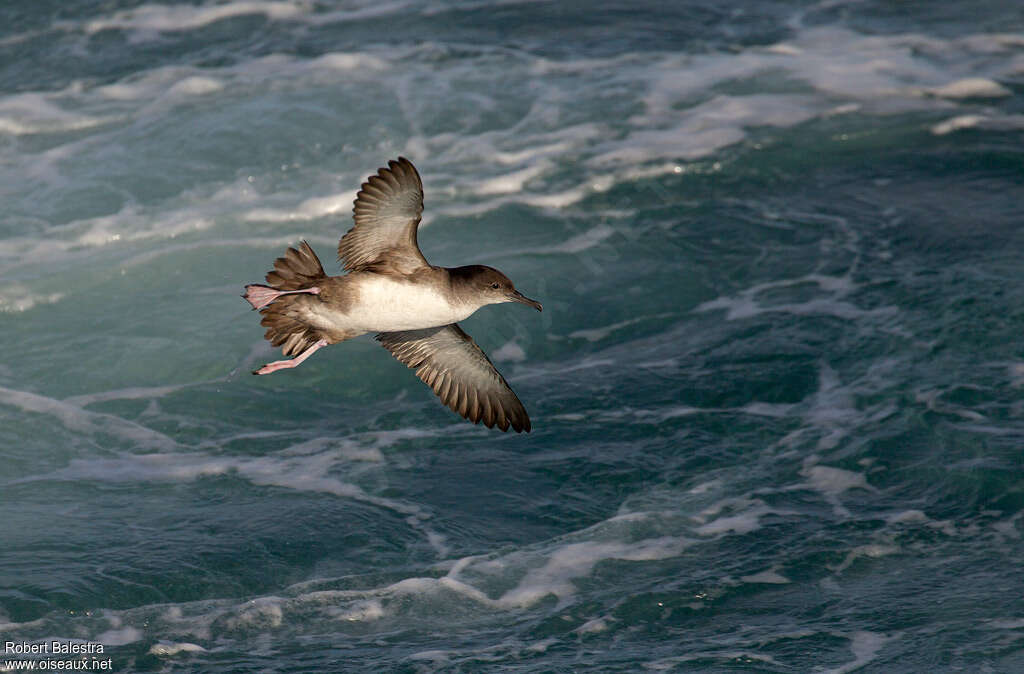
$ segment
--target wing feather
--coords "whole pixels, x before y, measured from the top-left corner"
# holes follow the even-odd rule
[[[444,326],[420,330],[380,333],[377,338],[397,359],[416,371],[417,376],[429,386],[446,406],[474,423],[481,423],[490,428],[497,426],[505,432],[511,426],[516,432],[531,431],[529,416],[519,399],[479,346],[456,323]]]
[[[391,161],[363,183],[354,204],[354,226],[339,240],[338,257],[346,270],[351,271],[377,266],[386,266],[402,273],[409,273],[428,264],[418,247],[417,232],[423,208],[423,191],[422,182],[416,169],[408,159],[401,157]]]

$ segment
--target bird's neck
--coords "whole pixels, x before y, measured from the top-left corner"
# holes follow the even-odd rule
[[[449,302],[454,307],[462,307],[474,311],[490,303],[482,298],[475,284],[471,283],[471,271],[474,267],[458,267],[454,268],[443,268],[448,278]]]

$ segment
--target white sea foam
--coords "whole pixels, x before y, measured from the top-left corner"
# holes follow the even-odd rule
[[[132,387],[75,396],[64,399],[64,403],[78,407],[85,407],[92,404],[114,400],[126,400],[149,399],[162,397],[183,389],[185,385],[167,385],[169,386],[145,387]]]
[[[281,597],[263,597],[246,602],[236,613],[225,621],[228,628],[232,630],[244,629],[249,630],[257,630],[272,629],[280,627],[284,620],[284,614]]]
[[[955,522],[951,520],[934,520],[927,523],[926,526],[941,531],[944,535],[952,537],[960,534]],[[974,529],[973,525],[970,529]]]
[[[447,542],[447,536],[432,530],[426,529],[424,530],[429,545],[434,549],[436,554],[439,559],[445,559],[449,556],[451,549]]]
[[[473,191],[477,194],[485,195],[517,193],[522,191],[525,183],[542,175],[551,168],[551,163],[547,161],[541,161],[514,172],[489,178],[479,181]]]
[[[293,209],[256,208],[245,214],[244,219],[251,221],[269,221],[273,222],[290,221],[305,221],[340,213],[347,214],[352,209],[358,190],[351,190],[337,194],[320,197],[312,197],[304,200]]]
[[[758,505],[743,512],[733,515],[718,517],[709,522],[698,527],[694,530],[701,535],[717,535],[729,533],[738,534],[745,534],[761,529],[760,518],[765,515],[777,512],[776,510],[766,505]]]
[[[575,633],[581,635],[597,634],[609,630],[609,618],[605,617],[600,617],[589,620],[572,631]]]
[[[373,441],[375,447],[380,448],[384,448],[391,447],[404,440],[414,440],[422,438],[436,437],[439,435],[450,435],[452,429],[427,430],[420,428],[408,427],[406,428],[397,428],[389,430],[375,431],[370,431],[363,434],[359,437]],[[464,429],[463,425],[458,425],[456,429]]]
[[[95,640],[107,646],[121,646],[140,641],[144,636],[141,630],[131,626],[126,626],[109,630],[96,635]]]
[[[902,524],[925,523],[931,521],[924,512],[915,509],[902,511],[886,516],[886,521],[891,524]]]
[[[438,666],[450,661],[449,652],[442,650],[435,649],[417,652],[407,656],[407,660],[418,661],[425,661],[430,663],[434,666]]]
[[[935,125],[931,129],[935,135],[945,135],[960,130],[979,127],[991,118],[978,114],[969,114],[954,117]]]
[[[1018,522],[1024,519],[1024,511],[1020,511],[1006,519],[998,521],[992,524],[992,528],[1001,536],[1014,540],[1019,540],[1023,537],[1021,532],[1018,528]]]
[[[807,486],[829,497],[835,497],[850,489],[860,489],[878,492],[875,488],[867,483],[865,474],[823,465],[813,465],[801,471],[801,474],[808,478]]]
[[[716,479],[700,483],[689,490],[688,493],[695,495],[704,494],[719,489],[722,485],[721,480]]]
[[[762,416],[774,418],[783,418],[789,416],[794,412],[795,404],[776,403],[752,402],[745,405],[740,408],[742,412],[757,416]]]
[[[675,405],[659,410],[655,413],[655,417],[658,423],[672,419],[710,412],[721,411],[711,408],[700,408],[684,405]]]
[[[807,478],[806,482],[788,487],[785,490],[794,490],[807,489],[820,493],[833,507],[834,512],[838,515],[844,517],[849,516],[849,512],[841,503],[840,496],[849,490],[856,489],[877,492],[877,489],[868,483],[864,474],[844,469],[817,464],[819,457],[812,455],[805,460],[801,475]],[[822,439],[833,438],[839,434],[845,434],[845,431],[834,431]],[[832,446],[829,442],[825,446]],[[819,441],[819,447],[823,446]]]
[[[606,240],[614,234],[615,230],[609,226],[603,224],[595,226],[580,234],[574,236],[564,242],[547,247],[546,250],[555,253],[563,253],[574,254],[582,252],[594,247]]]
[[[738,320],[751,318],[766,313],[778,312],[802,316],[809,315],[826,315],[849,320],[854,320],[873,317],[882,318],[898,314],[898,307],[887,306],[870,309],[862,309],[843,299],[854,287],[848,277],[833,277],[811,274],[804,277],[761,283],[742,290],[736,296],[722,297],[699,304],[693,311],[702,312],[722,309],[726,311],[725,320]],[[817,285],[826,296],[798,302],[766,303],[757,298],[764,292],[812,284]]]
[[[859,669],[877,658],[879,651],[889,642],[900,637],[901,633],[887,635],[880,633],[860,630],[846,636],[850,641],[850,648],[854,656],[854,660],[842,666],[825,670],[825,674],[845,674]]]
[[[115,214],[81,220],[71,224],[53,228],[48,238],[14,237],[0,241],[0,260],[6,258],[11,267],[22,267],[37,263],[41,259],[45,259],[48,265],[66,259],[67,255],[84,248],[93,248],[154,239],[172,239],[182,235],[198,232],[212,227],[214,221],[205,215],[201,208],[188,207],[162,215],[142,212],[134,206],[127,206]]]
[[[522,362],[526,360],[526,354],[523,348],[514,341],[509,341],[491,353],[491,358],[496,362]]]
[[[159,642],[150,647],[148,652],[153,655],[164,657],[169,657],[177,655],[181,653],[199,653],[208,650],[201,646],[188,642]]]
[[[938,97],[956,99],[981,98],[999,98],[1013,95],[1010,90],[994,81],[986,78],[973,77],[955,81],[945,85],[927,90],[930,94]]]
[[[598,328],[581,329],[569,333],[568,337],[573,338],[581,338],[591,342],[596,342],[604,339],[612,333],[627,327],[652,319],[660,319],[673,315],[671,314],[659,314],[651,316],[643,316],[629,319]]]
[[[554,374],[560,374],[596,368],[602,368],[615,365],[615,361],[610,359],[598,358],[584,358],[579,361],[560,368],[554,369],[547,368],[541,369],[527,369],[509,378],[512,381],[517,381],[544,376],[549,377]]]
[[[900,551],[900,547],[892,543],[884,542],[878,543],[871,543],[858,546],[852,548],[838,565],[830,567],[835,574],[840,574],[858,559],[865,557],[871,559],[875,559],[895,554]]]
[[[715,502],[688,518],[698,525],[693,531],[702,536],[719,536],[729,534],[745,534],[761,529],[760,518],[769,514],[782,515],[795,515],[797,512],[771,507],[759,498],[749,498],[745,497],[726,497]],[[700,494],[716,491],[719,485],[712,481],[707,487],[692,493]]]
[[[588,192],[586,187],[582,186],[560,192],[544,194],[533,194],[521,197],[518,201],[525,204],[539,208],[548,209],[561,209],[574,204],[584,199]]]
[[[428,517],[419,506],[369,494],[356,484],[346,482],[329,474],[331,468],[345,459],[345,450],[327,450],[314,454],[284,451],[276,455],[256,457],[216,456],[202,452],[176,453],[127,454],[114,458],[74,458],[68,466],[48,474],[24,477],[19,482],[42,480],[85,480],[101,482],[140,482],[194,480],[202,477],[234,473],[258,486],[276,486],[302,491],[325,493],[364,502],[402,514]],[[0,402],[4,401],[4,391],[0,389]],[[85,411],[85,415],[104,416]],[[414,526],[422,527],[417,519]]]
[[[380,621],[428,611],[430,615],[448,611],[518,612],[535,606],[542,599],[553,595],[564,608],[577,594],[576,580],[592,574],[596,564],[612,560],[643,562],[661,560],[682,554],[693,541],[673,536],[644,538],[630,542],[615,538],[637,526],[648,526],[664,517],[666,513],[625,513],[563,538],[492,556],[473,556],[454,561],[446,577],[411,577],[378,587],[347,590],[310,590],[305,587],[334,582],[329,579],[306,581],[275,594],[242,601],[208,600],[171,605],[157,605],[105,612],[109,624],[133,642],[149,636],[149,631],[122,625],[158,624],[159,640],[149,652],[161,657],[204,652],[195,640],[209,640],[226,632],[240,635],[291,632],[322,620],[337,626],[358,625],[360,630]],[[751,661],[774,662],[770,658],[736,648],[659,660],[648,666],[657,670],[694,658],[746,659]],[[591,639],[608,632],[620,618],[599,614],[570,631],[576,638]],[[873,639],[858,632],[849,636],[856,663],[871,661],[886,637]],[[528,654],[546,651],[558,642],[558,636],[534,642],[488,646],[483,650]],[[466,651],[430,650],[414,653],[415,662],[454,662]],[[788,581],[770,569],[742,580],[751,583],[784,583]],[[511,588],[492,595],[480,588],[492,587],[491,578],[516,579]],[[778,634],[774,638],[805,638],[814,632]],[[117,638],[109,629],[101,634]],[[714,511],[731,506],[723,502]],[[88,635],[88,627],[79,630]]]
[[[1016,388],[1024,387],[1024,362],[1018,361],[1008,362],[1005,366],[1011,387]]]
[[[623,539],[638,527],[664,516],[658,513],[624,513],[560,539],[499,555],[466,557],[452,562],[447,575],[441,578],[410,578],[373,592],[375,596],[393,596],[400,594],[433,595],[440,591],[453,592],[486,609],[507,611],[527,608],[550,596],[556,597],[560,605],[566,605],[577,592],[574,580],[590,575],[597,564],[608,560],[645,561],[660,560],[679,555],[692,541],[682,537],[670,536],[643,538],[629,542]],[[499,579],[499,588],[511,580],[515,583],[494,597],[483,591]],[[590,626],[589,632],[595,632],[607,626],[607,617],[602,623],[599,619]]]
[[[569,136],[564,140],[552,143],[542,142],[531,147],[513,151],[507,151],[495,150],[493,158],[498,162],[505,165],[517,164],[542,158],[553,155],[561,155],[579,145],[572,140],[581,141],[580,135],[570,132],[566,134],[563,128],[563,135]],[[589,133],[585,138],[592,137]]]
[[[39,305],[52,304],[60,301],[64,297],[64,293],[59,292],[45,293],[32,292],[29,288],[19,283],[0,286],[0,313],[20,313],[31,309]]]
[[[576,590],[572,580],[589,574],[597,563],[611,559],[638,561],[663,559],[679,555],[686,546],[686,540],[670,537],[635,542],[631,544],[616,542],[587,542],[573,543],[556,548],[547,558],[543,566],[530,570],[516,587],[504,593],[498,601],[502,607],[527,607],[550,595],[555,595],[563,605]]]
[[[175,83],[167,93],[171,96],[183,95],[188,96],[198,96],[207,95],[219,92],[224,89],[224,85],[214,78],[197,76],[189,76]]]
[[[720,95],[688,109],[680,114],[672,127],[665,129],[642,128],[633,132],[624,140],[608,144],[610,149],[591,158],[590,163],[595,166],[626,163],[645,163],[652,160],[677,158],[693,160],[708,156],[723,148],[741,141],[746,137],[745,127],[761,126],[788,127],[807,121],[822,111],[820,103],[816,106],[810,97],[766,94],[755,94],[741,97]],[[634,121],[647,125],[650,114]],[[659,116],[667,115],[667,111],[659,111]]]
[[[629,120],[631,129],[623,139],[608,142],[589,160],[592,164],[621,163],[642,163],[665,158],[698,159],[747,138],[749,129],[760,126],[784,128],[814,118],[854,112],[882,114],[947,105],[946,100],[956,101],[1007,96],[1009,91],[993,79],[1012,72],[1012,59],[984,61],[979,55],[992,50],[984,39],[963,38],[945,42],[914,35],[865,36],[837,27],[802,28],[792,41],[730,55],[668,56],[643,65],[647,72],[634,71],[634,79],[646,82],[645,111]],[[805,85],[806,91],[754,94],[743,96],[718,94],[701,101],[721,83],[756,79],[769,91],[775,82],[791,90],[794,81]],[[980,71],[950,82],[948,70],[931,59],[943,50],[957,52]],[[622,62],[614,63],[616,69],[630,71]],[[922,93],[932,96],[932,103],[921,98]],[[594,67],[612,67],[602,62]],[[846,100],[836,106],[835,99]]]
[[[335,70],[349,72],[384,71],[390,67],[390,63],[384,59],[371,54],[355,52],[332,52],[317,57],[311,61],[310,66],[319,67]]]
[[[311,457],[315,461],[332,461],[377,464],[384,463],[385,459],[380,447],[385,445],[380,443],[370,446],[357,442],[355,438],[319,437],[289,446],[280,451],[280,455],[291,457]]]
[[[488,212],[512,202],[544,209],[565,209],[621,183],[694,170],[699,164],[673,160],[701,157],[748,137],[757,126],[784,128],[814,118],[848,113],[881,114],[916,106],[958,112],[932,128],[937,135],[967,128],[1004,129],[1023,126],[1016,115],[998,115],[972,107],[974,98],[1006,95],[999,81],[1020,69],[1014,35],[976,35],[947,40],[911,35],[866,36],[834,27],[801,28],[785,43],[731,53],[693,55],[637,54],[562,62],[510,54],[500,67],[552,75],[571,73],[597,81],[628,82],[640,89],[644,110],[616,126],[594,115],[567,126],[558,125],[562,98],[536,104],[518,124],[477,134],[415,134],[408,141],[436,163],[434,174],[454,182],[430,187],[437,198],[427,216]],[[159,67],[97,88],[78,82],[57,91],[27,92],[0,98],[0,127],[15,135],[77,130],[107,133],[20,158],[18,171],[58,187],[67,180],[62,164],[118,139],[117,129],[106,131],[108,123],[124,121],[147,125],[165,116],[164,106],[197,97],[261,97],[278,85],[299,91],[393,72],[404,115],[415,126],[417,104],[398,83],[425,74],[442,83],[460,77],[459,64],[432,66],[428,74],[409,57],[437,46],[424,45],[378,53],[340,52],[304,59],[274,54],[219,68]],[[303,193],[263,196],[252,190],[244,201],[239,195],[187,193],[158,207],[129,202],[118,212],[68,223],[64,230],[2,241],[0,256],[19,265],[60,263],[61,254],[81,248],[202,234],[240,211],[251,222],[303,222],[349,212],[354,191],[331,194],[325,182]],[[318,25],[334,21],[403,11],[405,3],[384,3],[324,12],[305,2],[234,2],[197,6],[145,5],[75,25],[89,33],[116,28],[146,40],[152,32],[188,30],[246,14]],[[742,296],[705,303],[704,308],[726,308],[731,319],[769,311],[833,315],[852,320],[891,312],[887,307],[866,311],[839,297],[816,298],[802,303],[764,305],[756,297]],[[604,224],[548,250],[577,254],[604,241],[613,232]],[[570,157],[576,166],[611,165],[568,185],[557,181],[561,159]],[[723,82],[764,81],[761,93],[742,95],[718,90]],[[509,168],[503,175],[473,169],[483,162]],[[466,206],[456,195],[484,197]],[[952,72],[943,64],[953,54],[958,65]],[[781,90],[772,91],[776,77]]]
[[[764,584],[787,584],[793,582],[783,576],[773,569],[769,569],[752,575],[740,577],[740,580],[745,583]]]
[[[354,602],[346,608],[341,608],[331,613],[339,620],[350,622],[365,622],[374,621],[384,617],[385,613],[382,603],[379,599],[370,599]]]
[[[0,387],[0,404],[8,405],[19,409],[24,412],[49,415],[57,420],[69,430],[91,436],[99,436],[107,434],[117,437],[137,448],[165,451],[176,449],[179,444],[164,434],[131,421],[109,414],[88,411],[77,405],[29,392]]]
[[[117,116],[97,116],[69,111],[59,105],[48,95],[38,92],[27,92],[0,98],[0,134],[4,133],[17,136],[38,134],[61,133],[90,129],[116,120]]]
[[[140,31],[144,33],[166,31],[183,31],[201,28],[215,22],[240,16],[259,14],[271,19],[283,19],[292,18],[311,9],[311,3],[301,1],[283,2],[252,0],[236,0],[216,5],[178,5],[146,4],[131,9],[118,11],[109,17],[89,21],[84,26],[85,32],[90,33],[113,29]]]
[[[74,240],[74,244],[91,247],[107,245],[115,242],[154,238],[174,238],[181,235],[207,229],[213,225],[213,220],[199,209],[182,209],[170,214],[153,225],[151,215],[138,212],[134,206],[127,206],[116,214],[78,221],[83,231]]]
[[[1010,131],[1024,128],[1024,115],[997,115],[972,113],[972,114],[959,115],[934,125],[930,128],[934,135],[943,135],[967,129],[976,129],[994,131]]]
[[[527,646],[525,650],[529,653],[544,653],[552,646],[560,642],[556,637],[549,637],[535,642]]]
[[[723,661],[723,665],[732,668],[738,663],[749,664],[759,662],[767,663],[776,667],[783,667],[781,663],[771,656],[754,650],[727,650],[700,651],[686,655],[657,659],[643,664],[646,669],[658,671],[679,669],[680,664],[694,661],[719,660]]]
[[[882,359],[872,366],[864,377],[852,383],[841,382],[837,373],[825,363],[820,364],[818,388],[811,396],[793,407],[793,414],[803,418],[807,424],[784,437],[780,442],[780,446],[791,447],[806,437],[818,438],[814,449],[820,451],[833,450],[856,429],[864,424],[878,422],[892,415],[896,408],[891,401],[883,402],[861,409],[856,404],[855,395],[876,394],[887,389],[891,384],[893,372],[902,366],[894,359]],[[817,454],[808,457],[803,468],[808,469],[820,460]]]
[[[159,247],[125,258],[121,267],[128,269],[145,265],[162,257],[193,251],[213,249],[226,249],[255,248],[283,252],[285,248],[293,246],[301,240],[305,240],[313,246],[330,249],[337,244],[337,239],[318,236],[301,236],[292,233],[271,237],[252,237],[244,240],[224,239],[209,239],[187,243],[173,244],[164,244]],[[271,349],[260,346],[264,354],[271,353]]]
[[[130,204],[110,215],[83,219],[51,228],[45,237],[11,237],[0,241],[0,268],[15,269],[43,265],[48,268],[61,266],[70,258],[87,254],[89,249],[152,241],[161,244],[126,258],[122,266],[130,268],[164,256],[191,250],[239,246],[277,249],[303,238],[322,247],[334,247],[337,242],[337,235],[324,236],[305,232],[286,232],[273,236],[254,236],[218,239],[209,236],[185,243],[165,243],[187,235],[195,235],[214,228],[219,220],[232,217],[235,210],[250,203],[257,198],[245,178],[220,187],[214,194],[207,196],[205,187],[181,194],[175,206],[148,208]],[[280,213],[280,220],[299,220],[316,217],[330,211],[323,203],[312,200],[297,213],[293,211]]]

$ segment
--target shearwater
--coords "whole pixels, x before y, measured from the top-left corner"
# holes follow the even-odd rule
[[[423,186],[418,172],[409,160],[400,156],[363,183],[354,203],[354,225],[340,240],[337,254],[347,274],[327,277],[313,249],[304,241],[274,262],[274,269],[266,274],[267,285],[247,284],[243,297],[263,315],[261,324],[267,328],[265,338],[292,358],[264,365],[253,373],[263,375],[300,365],[320,348],[370,332],[400,361],[416,371],[416,375],[434,391],[444,404],[470,421],[503,430],[531,431],[531,421],[522,403],[474,340],[457,324],[489,303],[520,302],[541,311],[542,305],[518,292],[509,278],[492,267],[476,265],[448,268],[430,265],[417,246],[417,231],[423,208]]]

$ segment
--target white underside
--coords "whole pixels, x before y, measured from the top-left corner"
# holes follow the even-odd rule
[[[317,317],[328,321],[336,328],[366,332],[388,332],[436,327],[464,320],[478,308],[470,305],[450,305],[446,296],[426,286],[395,281],[383,276],[362,277],[356,285],[357,300],[347,313],[333,312],[321,314]]]

